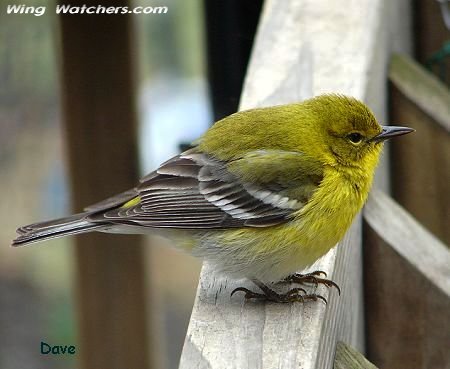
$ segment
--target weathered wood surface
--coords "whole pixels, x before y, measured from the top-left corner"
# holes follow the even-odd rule
[[[450,168],[450,91],[431,74],[415,62],[404,56],[396,56],[391,64],[389,75],[392,82],[390,91],[391,101],[390,113],[392,122],[408,125],[416,129],[417,133],[398,140],[393,140],[391,144],[392,160],[392,170],[391,175],[392,181],[393,197],[435,235],[446,243],[450,245],[450,230],[448,219],[450,212],[450,192],[448,188],[450,181],[450,171],[443,168]]]
[[[391,179],[394,198],[420,222],[421,226],[416,227],[416,222],[396,205],[390,205],[391,201],[374,193],[366,207],[366,218],[378,223],[377,232],[390,243],[384,242],[373,230],[367,229],[365,248],[365,284],[367,357],[380,367],[392,369],[411,368],[450,368],[450,358],[448,347],[450,340],[450,301],[448,295],[450,264],[446,247],[435,238],[438,237],[445,242],[450,242],[450,230],[448,223],[450,196],[448,185],[450,181],[450,138],[448,131],[450,120],[450,95],[448,89],[422,67],[408,57],[395,55],[390,66],[390,123],[410,126],[416,129],[416,133],[391,142]],[[435,237],[429,235],[423,227],[432,232]]]
[[[422,66],[407,56],[403,55],[394,55],[390,66],[389,77],[394,84],[404,95],[445,129],[450,133],[450,90],[435,76],[429,72]]]
[[[365,288],[367,343],[367,358],[381,368],[393,369],[414,368],[450,368],[449,344],[450,340],[450,251],[406,212],[384,194],[373,192],[364,210],[365,219],[368,223],[365,246]]]
[[[412,265],[434,285],[450,299],[450,251],[446,246],[430,233],[408,213],[397,204],[388,196],[380,191],[374,190],[370,195],[367,203],[364,209],[364,218],[383,240],[387,242],[390,246]]]
[[[248,282],[219,279],[207,264],[203,268],[179,368],[332,368],[337,339],[350,343],[360,351],[364,351],[361,256],[361,221],[358,217],[339,247],[331,251],[312,268],[325,270],[344,289],[341,298],[334,292],[322,291],[329,301],[328,307],[321,303],[293,304],[281,304],[245,302],[239,293],[230,298],[230,293],[235,287],[243,285],[253,288]],[[367,90],[371,87],[383,85],[388,57],[389,29],[381,24],[386,18],[385,9],[395,10],[389,17],[399,14],[404,2],[364,1],[352,1],[344,7],[333,0],[283,1],[267,0],[265,4],[241,100],[241,109],[292,102],[325,92],[345,93],[370,102],[376,113],[383,114],[384,106],[383,89],[379,94]]]
[[[334,369],[377,369],[376,366],[371,363],[360,353],[356,350],[342,342],[337,342],[336,353],[334,365]]]
[[[61,15],[62,81],[62,95],[72,194],[73,210],[78,212],[85,206],[134,186],[138,176],[134,87],[132,75],[132,56],[129,17],[122,15]],[[79,364],[81,369],[120,368],[147,369],[148,365],[147,313],[145,307],[144,257],[139,237],[98,234],[78,236],[76,242],[76,285],[79,304],[78,325],[80,348]],[[128,0],[100,1],[71,1],[72,6],[77,4],[119,6],[129,6]]]

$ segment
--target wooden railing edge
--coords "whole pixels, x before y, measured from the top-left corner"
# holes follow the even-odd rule
[[[450,89],[434,75],[407,55],[399,54],[394,54],[392,57],[389,70],[389,78],[400,91],[431,117],[446,130],[450,132]]]
[[[412,265],[425,277],[450,298],[450,249],[429,232],[406,211],[389,196],[381,191],[374,190],[371,193],[364,209],[364,218],[372,229],[399,254]]]
[[[336,353],[334,363],[334,369],[377,369],[377,367],[370,362],[359,352],[355,349],[349,345],[341,341],[338,341],[336,349]]]

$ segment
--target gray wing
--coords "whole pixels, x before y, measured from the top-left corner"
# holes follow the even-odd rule
[[[98,204],[96,208],[88,208],[101,210],[104,205],[116,204],[120,205],[136,196],[140,198],[139,204],[128,207],[118,207],[96,213],[90,216],[90,220],[159,228],[214,229],[246,226],[251,227],[266,227],[286,222],[292,212],[298,209],[296,202],[278,195],[276,189],[269,189],[260,187],[254,184],[250,185],[244,184],[233,174],[228,171],[225,163],[212,158],[205,154],[190,150],[162,164],[159,168],[142,179],[138,187]]]

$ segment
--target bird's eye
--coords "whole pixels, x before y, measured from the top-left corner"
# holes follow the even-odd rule
[[[351,133],[346,137],[354,144],[358,144],[362,142],[363,138],[363,137],[360,133],[354,132],[355,133]]]

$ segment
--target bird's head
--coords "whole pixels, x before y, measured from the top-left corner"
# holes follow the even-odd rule
[[[361,168],[373,167],[377,164],[384,140],[409,133],[415,130],[407,127],[391,126],[381,126],[369,108],[363,103],[353,98],[340,95],[322,95],[305,102],[306,107],[315,114],[316,130],[310,130],[316,134],[315,142],[321,147],[318,151],[326,163]]]

